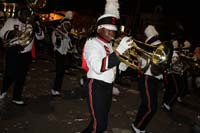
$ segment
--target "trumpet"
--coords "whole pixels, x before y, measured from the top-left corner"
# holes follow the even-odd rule
[[[199,59],[195,56],[188,56],[182,53],[180,55],[179,53],[180,61],[181,59],[183,63],[187,65],[186,66],[193,69],[198,68],[199,70],[200,66],[200,59]]]
[[[51,28],[57,32],[55,33],[57,33],[63,37],[63,38],[67,38],[69,36],[59,28],[57,27],[58,28],[52,27]]]
[[[145,72],[149,66],[150,64],[152,67],[152,73],[155,75],[157,75],[161,73],[167,68],[169,63],[170,63],[172,57],[173,47],[171,42],[167,41],[155,46],[153,46],[151,45],[135,39],[134,38],[130,38],[133,40],[133,44],[132,42],[131,46],[132,47],[127,50],[121,55],[118,58],[127,65],[133,69],[143,71],[141,72]],[[113,49],[115,50],[119,44],[119,43],[122,38],[121,37],[114,40],[114,42]],[[146,64],[141,68],[141,63],[140,59],[142,58],[146,60]]]
[[[68,37],[68,35],[70,35],[75,38],[80,38],[81,35],[86,35],[86,33],[82,33],[71,31],[69,32],[65,30],[64,31],[60,29],[62,28],[59,28],[59,26],[55,28],[56,27],[51,26],[49,27],[55,31],[64,38]],[[67,34],[66,35],[66,33],[67,33]]]

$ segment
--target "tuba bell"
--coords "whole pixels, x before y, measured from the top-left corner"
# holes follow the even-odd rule
[[[47,4],[47,0],[25,0],[26,3],[28,7],[29,7],[33,10],[39,10],[45,8]]]
[[[11,31],[9,31],[9,32],[6,39],[3,44],[5,48],[6,47],[11,47],[17,45],[19,45],[24,48],[30,44],[34,37],[33,34],[33,27],[31,26],[27,26],[29,27],[26,27],[24,31],[17,30],[15,29]]]
[[[171,42],[167,41],[155,46],[139,41],[135,39],[131,38],[133,41],[132,45],[131,43],[131,48],[130,48],[127,50],[121,55],[118,58],[127,65],[133,69],[138,70],[144,73],[148,68],[150,64],[151,65],[153,69],[151,69],[152,74],[157,75],[158,75],[164,71],[168,66],[171,60],[172,56],[173,49],[172,44]],[[119,44],[122,38],[121,37],[114,40],[114,42],[113,49],[115,50]],[[146,61],[145,65],[141,66],[141,58],[145,59]]]

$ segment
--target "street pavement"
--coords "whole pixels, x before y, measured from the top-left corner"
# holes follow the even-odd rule
[[[10,88],[7,98],[0,100],[0,133],[78,133],[86,127],[89,121],[90,116],[86,102],[86,91],[80,86],[79,81],[84,74],[82,70],[78,68],[71,68],[70,73],[66,73],[64,78],[61,97],[53,97],[49,94],[53,84],[53,80],[55,76],[55,70],[53,61],[43,60],[38,60],[32,64],[28,75],[23,94],[24,99],[28,105],[24,106],[18,106],[11,103],[12,95],[12,88]],[[200,98],[195,94],[188,95],[184,98],[182,103],[176,103],[171,112],[164,111],[161,107],[161,103],[163,92],[163,90],[159,90],[159,102],[158,111],[153,119],[147,128],[147,131],[151,133],[199,133],[200,117]],[[125,75],[121,80],[121,82],[114,85],[120,90],[120,94],[117,96],[113,96],[113,102],[109,117],[109,123],[107,133],[132,133],[130,126],[131,122],[134,120],[140,100],[137,88],[137,79],[129,75]],[[0,76],[0,85],[2,85],[2,73]]]

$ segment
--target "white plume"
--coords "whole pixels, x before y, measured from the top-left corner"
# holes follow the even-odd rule
[[[146,37],[149,38],[154,36],[159,35],[159,34],[153,25],[148,25],[145,29],[144,34],[145,32]]]
[[[73,16],[73,12],[71,11],[67,11],[65,15],[64,19],[72,20]]]
[[[119,11],[119,5],[118,0],[106,0],[105,11],[104,15],[105,14],[111,14],[115,16],[117,17],[115,18],[120,18]]]

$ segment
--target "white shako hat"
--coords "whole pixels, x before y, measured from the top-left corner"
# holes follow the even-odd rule
[[[119,5],[118,0],[106,0],[105,10],[104,14],[100,16],[97,20],[97,29],[105,28],[106,29],[116,31],[118,30],[117,27],[120,16],[119,15]]]
[[[68,23],[72,23],[70,22],[73,18],[73,12],[71,11],[67,11],[65,15],[65,17],[63,17],[60,21],[60,23],[66,23],[64,22]]]
[[[159,33],[157,31],[153,25],[149,25],[145,28],[144,33],[147,38],[145,42],[148,43],[153,44],[151,45],[156,45],[161,43],[161,42],[158,38]]]

